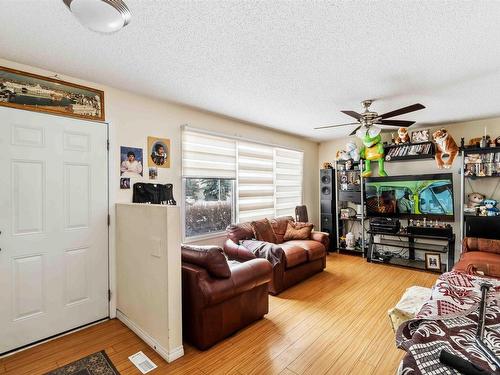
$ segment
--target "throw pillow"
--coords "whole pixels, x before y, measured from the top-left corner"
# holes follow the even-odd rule
[[[275,243],[277,242],[277,239],[270,222],[267,218],[260,220],[250,222],[254,233],[255,239],[266,242]]]
[[[297,240],[306,240],[310,239],[312,230],[314,226],[312,223],[300,223],[289,221],[287,227],[284,237],[284,241]]]

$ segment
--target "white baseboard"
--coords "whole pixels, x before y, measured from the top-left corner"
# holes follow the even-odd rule
[[[161,345],[152,337],[132,321],[123,313],[117,309],[117,318],[122,322],[143,340],[163,358],[170,363],[184,355],[184,350],[182,345],[173,349],[169,351]]]

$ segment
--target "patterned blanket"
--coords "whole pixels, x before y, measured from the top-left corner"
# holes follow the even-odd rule
[[[484,341],[496,355],[500,357],[500,282],[496,280],[486,279],[454,272],[449,272],[440,276],[433,288],[430,300],[425,303],[415,319],[405,322],[399,327],[396,337],[396,345],[407,352],[403,360],[401,374],[406,375],[416,375],[420,374],[431,375],[454,375],[459,373],[439,362],[439,353],[443,348],[451,353],[468,360],[487,371],[494,374],[500,374],[500,370],[495,367],[478,349],[474,343],[477,328],[479,304],[481,299],[480,284],[486,281],[494,286],[487,295],[487,302]]]

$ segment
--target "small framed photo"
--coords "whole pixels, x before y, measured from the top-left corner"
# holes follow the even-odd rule
[[[121,178],[120,181],[120,189],[130,189],[130,178]]]
[[[426,142],[430,141],[430,130],[428,129],[419,129],[421,130],[416,130],[411,133],[411,143],[419,143]]]
[[[425,253],[425,264],[426,270],[439,271],[441,271],[441,255],[438,253]]]

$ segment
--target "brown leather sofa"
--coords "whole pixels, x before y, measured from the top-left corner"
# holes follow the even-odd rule
[[[265,259],[256,259],[243,263],[228,261],[220,247],[207,247],[182,245],[182,287],[183,335],[186,340],[200,349],[204,350],[249,324],[261,318],[268,313],[268,283],[271,279],[272,269],[271,264]]]
[[[500,240],[469,237],[463,239],[462,247],[462,251],[460,259],[455,265],[453,269],[456,271],[465,273],[482,275],[491,277],[500,278]]]
[[[311,232],[311,237],[306,240],[283,241],[288,222],[294,218],[286,216],[271,220],[272,227],[277,239],[279,262],[273,266],[273,274],[272,279],[269,285],[269,291],[273,296],[297,283],[323,270],[326,266],[326,256],[329,243],[329,234],[321,232]],[[231,224],[227,229],[227,239],[224,245],[224,250],[229,259],[245,262],[256,258],[253,252],[244,246],[240,244],[240,241],[254,239],[254,233],[250,223]]]

